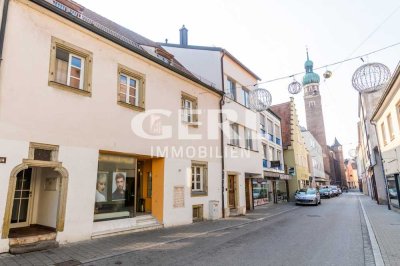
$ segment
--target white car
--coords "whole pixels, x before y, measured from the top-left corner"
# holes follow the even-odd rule
[[[311,188],[307,188],[309,189],[301,189],[298,191],[297,191],[295,195],[296,205],[300,204],[309,205],[313,205],[318,206],[321,202],[320,194],[318,190]]]

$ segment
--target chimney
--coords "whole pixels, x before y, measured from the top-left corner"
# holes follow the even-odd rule
[[[184,24],[180,30],[179,29],[180,33],[180,46],[186,47],[187,45],[188,47],[188,31],[185,27]]]

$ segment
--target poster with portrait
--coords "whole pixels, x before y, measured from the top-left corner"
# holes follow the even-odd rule
[[[107,200],[107,186],[108,172],[98,172],[97,180],[96,185],[96,202],[106,202]]]
[[[112,200],[115,201],[125,200],[126,182],[126,172],[113,172],[112,194]]]

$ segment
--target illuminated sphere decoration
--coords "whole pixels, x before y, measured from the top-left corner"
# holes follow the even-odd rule
[[[293,83],[292,81],[288,86],[288,89],[289,93],[293,94],[297,94],[301,91],[302,87],[302,86],[298,81],[294,80],[293,79]]]
[[[269,91],[265,89],[259,88],[250,92],[250,108],[258,112],[264,111],[268,109],[271,105],[272,101],[272,97]]]
[[[332,72],[330,70],[326,70],[323,75],[324,78],[327,79],[331,77],[332,76]]]
[[[352,85],[355,89],[361,93],[367,93],[376,91],[382,88],[384,84],[388,81],[391,75],[389,69],[386,65],[379,63],[367,63],[358,68],[354,73],[352,77]]]

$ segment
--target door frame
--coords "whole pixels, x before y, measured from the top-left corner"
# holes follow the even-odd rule
[[[29,167],[32,169],[31,178],[31,182],[29,200],[27,214],[27,218],[25,222],[15,223],[11,223],[11,220],[10,223],[10,228],[15,228],[26,227],[30,225],[31,223],[32,216],[32,212],[35,195],[35,183],[37,171],[37,168],[35,168]],[[13,201],[14,203],[15,196],[14,196],[13,197]],[[25,171],[27,169],[25,169],[21,171]],[[15,195],[15,191],[14,189],[14,194]],[[11,209],[11,213],[12,215],[12,211]],[[27,170],[29,168],[28,166]]]
[[[43,161],[28,159],[23,159],[22,163],[13,168],[10,174],[8,189],[7,199],[5,209],[1,239],[7,239],[9,234],[11,222],[11,217],[13,205],[13,200],[15,192],[17,178],[17,174],[21,171],[31,167],[47,168],[51,168],[60,174],[59,191],[59,198],[57,211],[56,224],[56,231],[62,232],[64,229],[65,220],[66,202],[68,186],[68,182],[69,176],[68,171],[63,167],[61,162],[53,161]]]
[[[236,175],[230,175],[229,173],[228,178],[228,205],[229,209],[236,209],[237,207],[237,187],[236,189],[237,184]],[[233,178],[233,192],[234,198],[233,207],[231,207],[230,196],[230,178]]]

